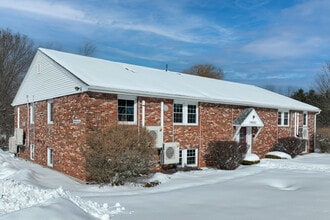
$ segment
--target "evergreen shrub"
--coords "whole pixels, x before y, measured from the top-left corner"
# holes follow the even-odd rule
[[[88,149],[85,151],[86,167],[89,179],[97,183],[117,185],[122,185],[128,181],[135,181],[142,176],[152,173],[156,157],[156,150],[154,147],[155,141],[152,135],[144,128],[140,128],[136,126],[124,125],[115,125],[103,132],[95,132],[90,134],[87,138]]]
[[[247,150],[247,146],[246,144],[238,143],[234,141],[211,141],[209,144],[208,151],[205,155],[205,158],[208,164],[209,165],[218,169],[231,170],[233,170],[237,168],[242,162],[246,154]]]
[[[305,140],[300,139],[295,137],[286,137],[278,139],[278,143],[274,145],[273,150],[274,151],[278,151],[283,152],[288,154],[293,158],[302,153],[305,149]]]

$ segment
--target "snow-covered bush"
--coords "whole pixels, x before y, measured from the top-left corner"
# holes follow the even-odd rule
[[[288,154],[293,158],[298,155],[304,151],[305,141],[298,138],[292,137],[284,137],[286,138],[282,138],[278,139],[278,143],[273,147],[273,151],[278,151],[283,152]]]
[[[155,164],[155,160],[156,154],[154,146],[154,137],[144,128],[139,128],[135,126],[121,125],[115,125],[117,126],[112,126],[104,132],[94,133],[90,134],[87,139],[88,148],[85,153],[86,163],[86,170],[89,176],[89,179],[98,183],[103,183],[105,184],[110,183],[113,185],[121,185],[128,181],[133,181],[137,178],[151,173],[152,169]]]
[[[209,144],[208,151],[205,155],[205,158],[209,166],[215,167],[219,169],[230,170],[236,169],[241,163],[243,160],[245,156],[247,151],[247,147],[246,144],[238,143],[234,141],[211,141]]]
[[[260,159],[258,155],[251,153],[248,154],[247,153],[242,162],[242,165],[252,165],[260,163]]]
[[[292,159],[292,157],[288,154],[283,152],[277,151],[270,151],[272,152],[268,152],[265,156],[265,158],[274,159]]]

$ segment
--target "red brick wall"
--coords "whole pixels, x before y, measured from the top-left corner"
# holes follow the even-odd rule
[[[79,179],[86,180],[86,174],[84,166],[84,159],[82,151],[86,146],[86,136],[89,130],[103,129],[112,124],[117,122],[117,96],[113,95],[89,93],[80,94],[58,98],[53,100],[54,114],[53,124],[47,124],[47,101],[35,102],[35,123],[31,124],[27,122],[27,109],[26,105],[20,106],[20,127],[24,129],[26,136],[26,145],[35,144],[35,157],[34,161],[42,165],[47,166],[47,147],[54,149],[54,154],[53,169],[63,172]],[[27,159],[31,158],[29,148],[20,151],[20,157]],[[17,123],[17,116],[15,112],[15,126]],[[74,123],[74,120],[80,120],[80,123]],[[17,106],[15,111],[17,113]]]
[[[47,165],[47,147],[54,149],[54,161],[53,169],[60,171],[80,179],[86,180],[86,173],[84,167],[84,159],[82,151],[86,146],[85,138],[89,131],[94,130],[104,129],[110,125],[117,123],[117,95],[93,93],[84,93],[53,99],[54,111],[54,123],[49,125],[47,122],[47,101],[35,102],[35,122],[32,126],[28,121],[28,114],[27,105],[20,106],[20,127],[23,128],[26,134],[26,145],[35,144],[35,162],[45,166]],[[138,110],[138,117],[137,121],[138,125],[142,125],[142,101],[145,100],[145,126],[161,126],[161,102],[164,102],[164,142],[179,142],[181,148],[199,148],[199,166],[205,166],[205,162],[203,158],[210,140],[232,140],[236,128],[232,126],[232,122],[246,107],[220,104],[198,103],[199,121],[198,125],[173,125],[173,100],[169,99],[162,99],[143,97],[137,98]],[[256,140],[253,142],[252,151],[262,157],[271,150],[272,146],[276,143],[278,138],[294,135],[294,112],[290,112],[290,126],[286,127],[277,126],[277,109],[254,108],[265,125]],[[309,147],[313,146],[314,115],[309,113],[308,124],[310,138]],[[20,153],[20,157],[30,159],[29,147]],[[15,112],[15,128],[17,123],[17,106]],[[302,125],[302,112],[300,112],[301,123]],[[79,124],[73,122],[79,119]]]

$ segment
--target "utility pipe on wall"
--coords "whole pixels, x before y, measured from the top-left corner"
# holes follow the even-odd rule
[[[165,102],[161,101],[161,120],[160,118],[161,122],[161,127],[163,130],[164,126],[164,103]]]
[[[142,127],[145,127],[145,100],[142,100]]]

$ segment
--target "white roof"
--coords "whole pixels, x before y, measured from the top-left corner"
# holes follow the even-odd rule
[[[162,70],[100,59],[46,49],[40,49],[38,50],[69,72],[73,78],[77,78],[81,83],[82,87],[82,91],[93,91],[122,94],[177,99],[185,99],[205,102],[229,104],[256,107],[297,110],[315,112],[321,111],[318,108],[295,100],[285,96],[254,86],[250,85],[201,77],[175,72]],[[13,105],[16,105],[14,100]]]

